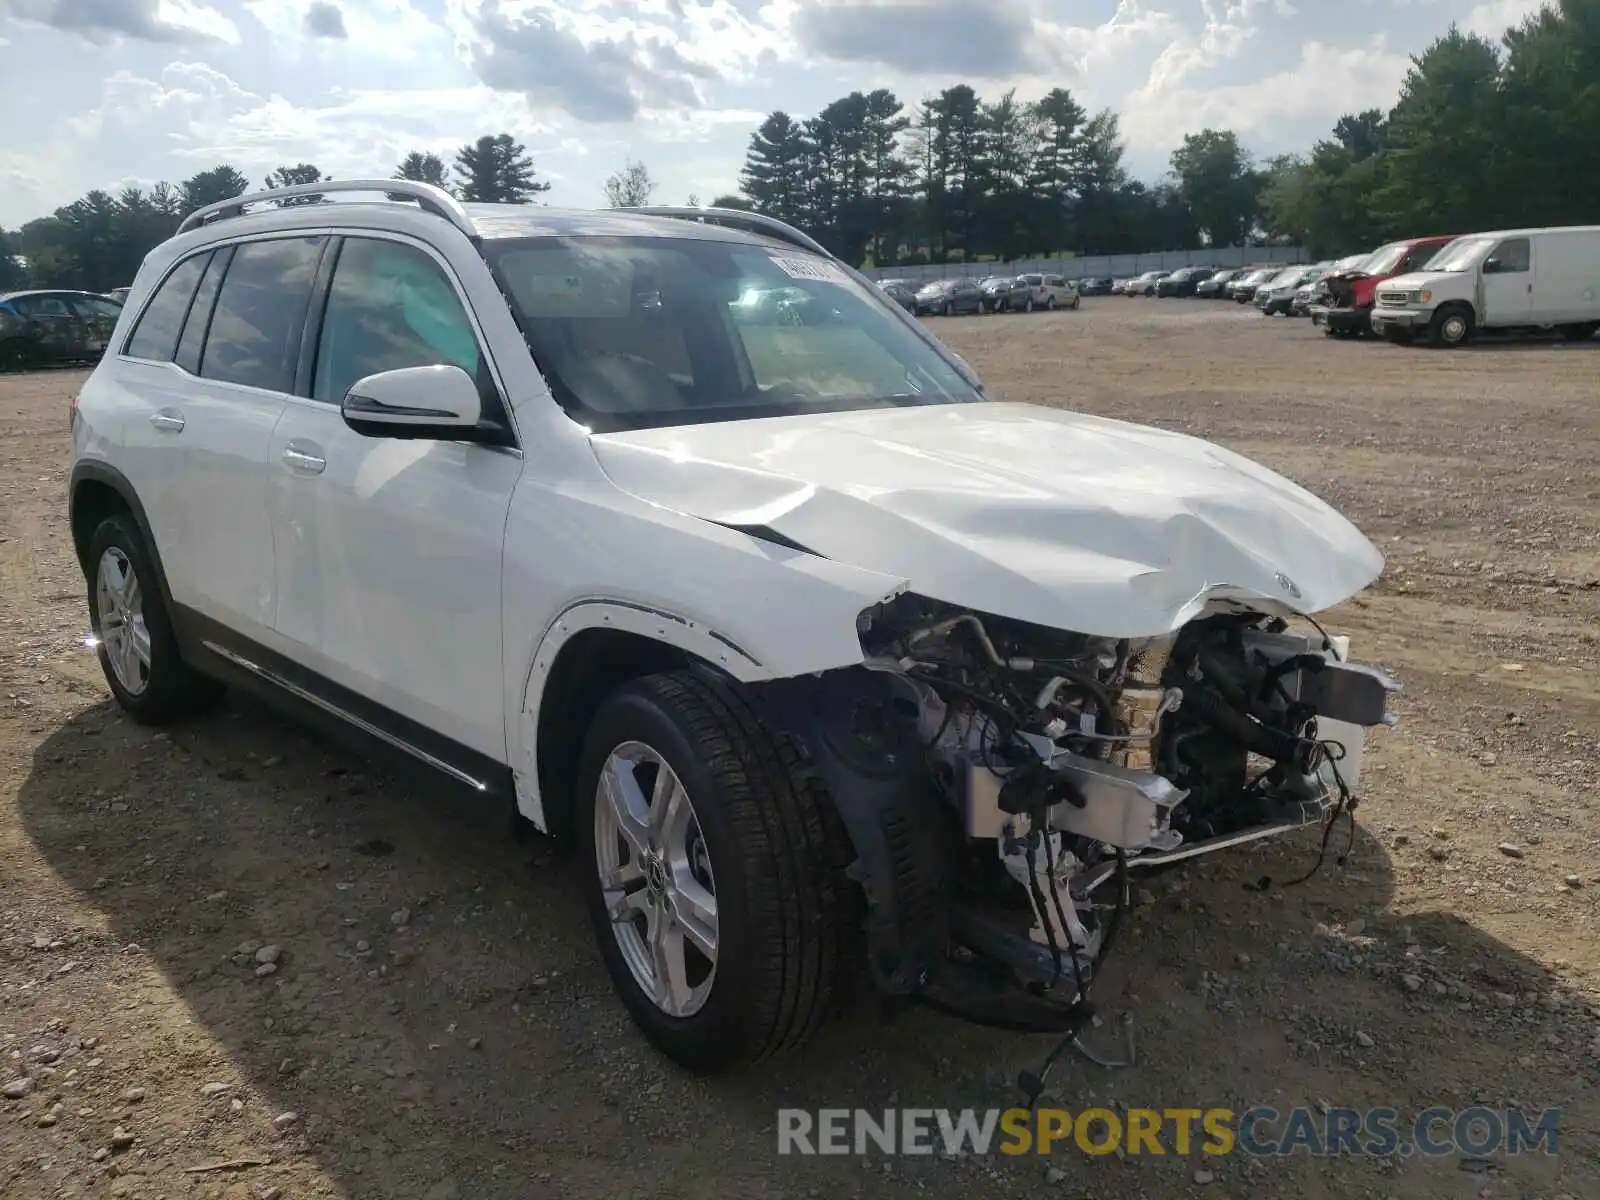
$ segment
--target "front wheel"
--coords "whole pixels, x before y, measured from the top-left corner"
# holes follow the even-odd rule
[[[193,671],[184,661],[157,580],[152,556],[131,516],[121,514],[106,518],[91,536],[86,559],[89,613],[105,678],[120,707],[140,723],[161,725],[191,714],[213,702],[222,690],[219,685]]]
[[[587,902],[607,970],[634,1022],[658,1049],[689,1069],[709,1072],[791,1050],[807,1042],[835,1006],[851,915],[845,867],[853,856],[830,800],[806,773],[794,744],[764,726],[733,685],[687,671],[645,677],[623,686],[602,705],[588,732],[579,779],[579,827],[587,869]]]
[[[30,343],[20,338],[15,338],[0,343],[0,371],[24,371],[34,365],[34,353]]]
[[[1070,306],[1069,306],[1071,310],[1075,311],[1079,309],[1081,302],[1081,298],[1076,296],[1072,300]]]
[[[1429,323],[1428,334],[1430,344],[1439,348],[1455,348],[1465,343],[1471,337],[1473,321],[1470,311],[1460,307],[1448,307],[1436,312]]]

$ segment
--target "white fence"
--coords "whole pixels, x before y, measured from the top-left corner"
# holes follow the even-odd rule
[[[892,278],[919,281],[935,279],[1031,273],[1060,274],[1070,280],[1092,277],[1127,278],[1152,270],[1173,270],[1188,266],[1213,266],[1219,269],[1259,264],[1295,264],[1309,260],[1302,247],[1225,247],[1215,249],[1181,250],[1124,255],[1018,260],[1010,263],[984,262],[934,264],[868,268],[864,272],[869,278],[880,279]]]

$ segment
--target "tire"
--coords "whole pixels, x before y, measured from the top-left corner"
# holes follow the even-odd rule
[[[1428,343],[1437,348],[1456,348],[1470,340],[1473,330],[1473,318],[1470,310],[1458,305],[1452,305],[1439,309],[1430,321],[1428,328]]]
[[[1077,311],[1081,304],[1081,297],[1074,297],[1069,307],[1073,311]]]
[[[160,726],[194,714],[214,703],[223,690],[220,684],[196,672],[183,659],[157,579],[153,558],[131,515],[120,514],[105,518],[90,538],[86,563],[89,616],[98,642],[97,653],[108,684],[120,707],[139,723]]]
[[[1045,307],[1047,311],[1053,311],[1056,307],[1055,297],[1052,295],[1047,298]]]
[[[1593,338],[1597,332],[1600,332],[1600,322],[1584,322],[1564,325],[1559,328],[1564,339],[1568,341],[1586,341]]]
[[[952,314],[952,304],[947,300],[943,305],[940,311],[940,315],[949,318]]]
[[[1032,313],[1035,307],[1033,298],[1031,295],[1025,298],[1022,311],[1025,313]]]
[[[25,371],[34,365],[34,356],[31,345],[20,337],[0,343],[0,372]]]
[[[645,677],[624,686],[603,703],[588,731],[579,778],[578,825],[587,903],[608,972],[635,1024],[663,1054],[693,1071],[713,1072],[797,1049],[811,1038],[837,1004],[855,908],[844,869],[854,857],[835,811],[792,741],[765,728],[734,686],[687,671]],[[620,878],[634,856],[609,803],[598,798],[603,779],[632,776],[641,791],[660,780],[662,762],[680,782],[688,814],[655,837],[656,862],[638,874],[630,920],[613,923],[607,901],[621,904],[630,893],[602,884],[603,870]],[[653,928],[677,934],[682,987],[675,1002],[654,999]],[[666,911],[694,913],[687,900],[712,901],[714,965],[684,931],[707,930],[690,919],[660,927]],[[637,815],[648,821],[649,807],[640,794]]]

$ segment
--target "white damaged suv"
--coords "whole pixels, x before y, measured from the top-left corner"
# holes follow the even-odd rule
[[[69,515],[102,664],[117,701],[137,720],[169,722],[240,685],[403,752],[577,846],[602,956],[623,1001],[651,1041],[680,1062],[707,1071],[800,1045],[830,1011],[848,974],[865,974],[885,993],[1007,1028],[1074,1034],[1137,870],[1334,820],[1350,806],[1366,728],[1387,722],[1388,677],[1345,661],[1345,644],[1304,620],[1374,581],[1381,555],[1350,523],[1305,490],[1233,453],[1192,438],[1057,409],[991,401],[971,369],[861,276],[789,226],[744,212],[680,209],[594,212],[466,204],[423,184],[358,180],[279,190],[201,209],[143,263],[108,352],[75,403]]]

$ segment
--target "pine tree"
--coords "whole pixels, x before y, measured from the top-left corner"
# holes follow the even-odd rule
[[[523,204],[531,202],[532,197],[550,190],[549,182],[537,180],[533,163],[524,146],[507,133],[480,137],[476,142],[462,147],[455,158],[455,169],[460,180],[459,193],[462,200],[470,202]]]

